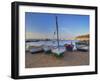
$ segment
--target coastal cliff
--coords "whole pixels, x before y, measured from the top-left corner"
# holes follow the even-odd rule
[[[82,40],[89,41],[90,36],[88,35],[90,34],[84,34],[86,35],[81,35],[76,37],[75,39],[77,40],[84,41]]]

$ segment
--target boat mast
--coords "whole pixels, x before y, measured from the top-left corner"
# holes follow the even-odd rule
[[[57,33],[57,37],[58,49],[59,51],[59,34],[58,36],[59,32],[58,26],[57,15],[56,18],[56,25]]]

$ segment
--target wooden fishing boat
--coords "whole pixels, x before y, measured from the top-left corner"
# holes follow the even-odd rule
[[[65,49],[61,47],[60,48],[59,41],[59,34],[58,36],[59,32],[58,26],[57,15],[56,18],[56,26],[57,38],[57,46],[55,48],[51,49],[52,53],[56,55],[57,56],[63,56],[63,55],[65,51]]]
[[[63,56],[65,51],[67,50],[63,47],[58,47],[60,48],[56,47],[58,48],[54,48],[51,50],[53,51],[51,52],[57,56]]]
[[[42,44],[43,43],[39,43],[27,42],[25,47],[26,51],[30,52],[32,54],[36,53],[41,52],[43,51]]]
[[[43,47],[42,45],[43,50],[46,54],[50,54],[51,53],[51,49],[50,46],[48,46],[44,45]]]
[[[76,46],[77,50],[82,51],[89,51],[89,44],[86,42],[79,41],[81,42],[76,42]]]
[[[40,53],[38,52],[43,52],[43,48],[41,47],[36,47],[33,46],[29,47],[29,51],[31,54]]]

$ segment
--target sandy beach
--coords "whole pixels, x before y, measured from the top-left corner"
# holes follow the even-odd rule
[[[33,54],[29,53],[31,52],[26,52],[25,57],[25,68],[29,68],[44,67],[54,67],[58,66],[56,67],[61,66],[76,66],[85,65],[89,65],[89,52],[76,51],[70,52],[66,51],[68,52],[65,52],[63,57],[62,58],[58,58],[52,54],[45,54],[44,52]]]

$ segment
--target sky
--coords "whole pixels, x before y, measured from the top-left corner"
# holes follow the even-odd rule
[[[57,17],[58,25],[59,33],[59,37],[62,39],[70,39],[80,35],[89,34],[89,15],[83,15],[67,14],[58,14],[42,13],[37,13],[29,12],[25,12],[25,24],[26,38],[29,39],[43,39],[48,38],[52,39],[54,37],[54,33],[56,30],[56,15]]]

